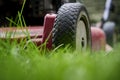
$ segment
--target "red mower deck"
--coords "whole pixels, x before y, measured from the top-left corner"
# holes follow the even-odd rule
[[[31,26],[18,28],[16,27],[4,28],[0,28],[0,38],[3,39],[7,39],[7,35],[10,35],[11,40],[17,39],[18,41],[22,39],[24,39],[28,37],[30,37],[32,41],[38,45],[40,45],[46,41],[47,39],[47,44],[48,42],[47,47],[47,48],[51,49],[52,47],[52,43],[51,34],[54,22],[56,15],[57,14],[47,14],[44,19],[44,25],[42,26]]]

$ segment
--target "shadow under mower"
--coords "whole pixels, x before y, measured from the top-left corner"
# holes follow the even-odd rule
[[[64,3],[59,9],[57,13],[57,14],[52,13],[48,14],[44,17],[44,24],[41,26],[31,26],[18,28],[14,27],[10,28],[0,28],[0,38],[4,40],[5,39],[7,39],[6,34],[9,33],[12,35],[9,38],[14,41],[14,40],[18,40],[18,43],[21,40],[25,39],[29,37],[30,37],[30,40],[34,42],[37,46],[39,46],[47,41],[46,46],[48,49],[52,49],[61,45],[63,46],[70,45],[73,49],[82,50],[92,49],[92,45],[96,45],[94,46],[98,47],[102,47],[100,48],[101,50],[103,45],[104,47],[105,45],[104,43],[102,46],[100,45],[95,44],[94,41],[92,41],[91,41],[93,37],[91,37],[91,33],[93,33],[92,35],[95,33],[93,32],[97,30],[96,29],[92,29],[91,31],[89,17],[86,9],[84,5],[80,3]],[[101,36],[96,38],[101,42],[105,42],[105,37],[104,33],[99,33],[97,34]],[[103,40],[100,39],[103,38]],[[96,42],[96,39],[94,39],[95,40]],[[94,42],[92,43],[90,42]],[[25,34],[26,33],[28,34]]]

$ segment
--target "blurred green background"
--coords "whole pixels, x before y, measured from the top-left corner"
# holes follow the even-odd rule
[[[82,0],[82,1],[85,5],[89,13],[90,17],[90,19],[96,21],[100,21],[100,20],[102,17],[105,5],[106,0]],[[111,12],[110,15],[109,19],[114,21],[118,24],[120,25],[120,0],[113,0],[113,5],[114,3],[115,8],[114,12]]]
[[[81,0],[85,5],[88,11],[90,18],[91,24],[95,24],[99,22],[100,22],[101,18],[102,18],[105,6],[105,4],[106,0]],[[115,27],[116,38],[118,39],[116,39],[119,43],[120,39],[120,0],[112,0],[113,2],[114,7],[114,11],[111,11],[109,17],[109,19],[107,20],[115,22],[116,26]]]

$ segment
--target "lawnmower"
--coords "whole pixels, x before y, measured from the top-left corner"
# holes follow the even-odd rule
[[[2,39],[6,39],[5,34],[7,33],[13,33],[13,35],[11,34],[11,38],[12,40],[16,39],[18,40],[23,39],[29,37],[23,33],[28,32],[30,36],[31,40],[32,41],[39,46],[40,45],[44,43],[47,39],[47,48],[52,49],[50,48],[56,47],[62,44],[64,46],[69,45],[76,49],[86,49],[91,47],[91,39],[90,26],[88,14],[86,8],[83,4],[75,2],[77,1],[75,0],[56,0],[57,3],[56,4],[58,4],[59,1],[61,4],[62,5],[55,5],[52,3],[53,5],[54,6],[50,7],[51,4],[49,3],[51,2],[55,2],[55,0],[40,0],[42,1],[37,0],[31,1],[33,8],[35,8],[36,9],[35,6],[39,7],[38,8],[37,9],[37,10],[33,10],[33,16],[39,17],[39,15],[42,16],[45,14],[47,15],[44,18],[44,22],[43,26],[29,26],[25,28],[21,28],[19,29],[15,27],[13,28],[0,28],[1,36],[0,36]],[[40,5],[42,2],[41,1],[47,2],[46,3],[39,6],[35,5],[34,3],[38,4],[38,1],[39,1]],[[42,10],[44,10],[43,15],[40,15]],[[40,12],[38,9],[39,8],[41,8],[40,9]],[[49,14],[44,13],[46,12],[49,13]],[[34,12],[38,11],[37,13]],[[46,4],[47,6],[47,7],[45,6]],[[42,9],[41,9],[42,7],[44,8]],[[54,13],[57,12],[57,14]],[[50,8],[52,9],[47,9]],[[49,4],[49,8],[48,6]]]
[[[21,28],[12,27],[12,28],[7,27],[3,28],[0,28],[0,38],[4,40],[5,39],[7,39],[5,35],[7,34],[5,33],[11,33],[11,37],[10,35],[11,40],[18,40],[18,42],[23,39],[30,37],[30,40],[36,44],[38,46],[46,42],[46,45],[48,49],[52,49],[61,45],[63,47],[67,45],[71,46],[73,49],[82,50],[92,49],[93,50],[100,50],[105,49],[106,42],[105,41],[105,36],[104,31],[94,27],[95,28],[91,28],[90,23],[89,16],[87,11],[85,5],[84,5],[76,0],[30,0],[32,1],[27,1],[31,3],[30,8],[32,7],[32,13],[27,15],[26,14],[26,19],[28,19],[28,22],[34,21],[33,24],[30,24],[30,25],[24,28],[23,27]],[[34,25],[35,22],[40,22],[41,25],[41,21],[43,22],[42,26],[38,25],[39,24]],[[33,19],[33,20],[29,18],[32,17]],[[97,30],[97,34],[96,36],[96,32]],[[23,14],[25,14],[24,12]],[[92,32],[92,36],[91,34]],[[25,34],[26,33],[28,34]]]

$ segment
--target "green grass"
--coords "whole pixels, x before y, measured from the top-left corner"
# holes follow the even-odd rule
[[[114,50],[114,51],[106,55],[107,54],[103,51],[94,53],[87,52],[81,53],[78,51],[71,51],[67,46],[66,48],[49,51],[43,52],[43,51],[38,49],[32,42],[25,46],[24,43],[18,44],[15,42],[10,42],[9,40],[3,41],[1,39],[0,44],[0,80],[116,80],[120,79],[119,75],[120,73],[120,67],[119,69],[120,63],[120,55],[119,50],[120,46],[117,46]]]

